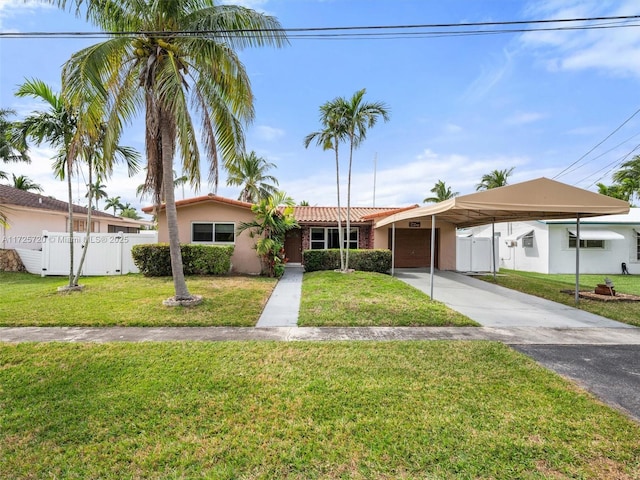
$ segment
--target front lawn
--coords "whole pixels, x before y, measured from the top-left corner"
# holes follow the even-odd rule
[[[571,274],[544,274],[501,269],[500,274],[497,278],[497,284],[505,287],[574,307],[575,276]],[[640,302],[606,302],[581,298],[579,302],[580,309],[631,325],[640,326]],[[640,295],[640,276],[634,275],[602,275],[580,274],[580,290],[586,290],[593,291],[597,284],[603,284],[606,276],[613,281],[616,292],[629,294]],[[493,282],[493,276],[480,277],[486,281]],[[567,290],[571,290],[570,294],[562,292]]]
[[[488,342],[431,342],[236,343],[52,344],[0,345],[0,479],[40,478],[163,479],[167,478],[264,479],[396,479],[449,479],[640,478],[640,426],[507,346]]]
[[[394,277],[377,273],[363,272],[355,272],[347,274],[331,271],[305,273],[302,288],[302,297],[298,326],[479,326],[476,322],[450,309],[440,302],[430,300],[428,296]]]
[[[161,301],[174,295],[171,277],[150,278],[139,275],[82,278],[80,283],[85,286],[84,292],[58,293],[56,287],[66,285],[66,279],[58,277],[40,277],[28,274],[0,272],[0,326],[241,326],[255,326],[264,306],[275,285],[275,280],[261,277],[232,276],[228,277],[187,277],[187,284],[191,293],[203,295],[205,300],[200,306],[187,308],[164,307]]]

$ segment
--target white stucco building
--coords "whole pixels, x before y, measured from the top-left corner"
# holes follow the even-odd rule
[[[499,246],[498,258],[500,268],[543,273],[574,273],[576,265],[576,219],[554,220],[500,223],[495,224],[495,235],[500,237],[497,242]],[[621,274],[621,264],[625,263],[630,274],[640,274],[640,208],[631,208],[628,214],[586,218],[580,220],[580,272],[588,274]],[[475,237],[485,237],[490,238],[492,229],[491,224],[465,230]]]

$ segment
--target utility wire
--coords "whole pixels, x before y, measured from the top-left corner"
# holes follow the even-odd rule
[[[553,177],[551,178],[556,179],[566,174],[570,168],[577,164],[590,154],[596,149],[610,138],[616,133],[625,125],[630,121],[639,113],[640,113],[640,109],[638,109],[620,125],[612,132],[578,159],[572,163],[567,167]]]
[[[621,23],[615,26],[603,24],[589,25],[580,25],[564,27],[528,28],[498,29],[494,30],[464,30],[449,32],[436,31],[416,32],[420,35],[468,35],[504,33],[521,33],[533,31],[553,31],[630,27],[639,25],[622,23],[640,19],[640,15],[595,17],[518,21],[450,23],[444,24],[384,25],[362,26],[267,29],[211,30],[155,31],[97,32],[0,32],[0,38],[74,38],[78,37],[99,38],[118,36],[136,36],[140,35],[161,37],[168,36],[219,35],[223,36],[228,34],[241,35],[270,32],[291,34],[289,38],[349,38],[354,35],[382,36],[380,33],[363,33],[359,34],[329,33],[327,32],[402,30],[431,29],[449,29],[465,27],[482,27],[491,26],[496,27],[520,25],[531,25],[563,23],[617,21]],[[403,37],[417,33],[415,32],[395,32],[387,35],[395,35]]]

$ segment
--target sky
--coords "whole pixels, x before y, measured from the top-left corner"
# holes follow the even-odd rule
[[[504,33],[491,35],[371,38],[290,38],[290,45],[281,49],[266,47],[240,51],[255,97],[255,120],[245,127],[247,149],[278,166],[269,172],[279,180],[280,187],[297,202],[307,200],[311,205],[328,206],[337,204],[335,154],[312,145],[306,149],[302,143],[306,135],[320,129],[319,106],[337,97],[348,97],[366,87],[365,100],[386,103],[391,120],[377,123],[354,154],[351,205],[397,207],[421,203],[439,179],[461,194],[474,192],[483,175],[497,169],[514,168],[510,183],[545,177],[597,192],[597,182],[612,184],[611,175],[640,148],[640,97],[640,20],[632,27],[604,29]],[[234,2],[276,17],[285,28],[447,24],[597,17],[640,14],[638,0],[536,0],[531,2],[506,0],[246,0]],[[42,107],[32,100],[14,97],[17,87],[27,79],[41,79],[59,92],[61,67],[72,53],[101,39],[31,38],[0,38],[0,107],[16,110],[16,120]],[[98,30],[84,20],[36,1],[0,0],[0,32],[89,32]],[[44,188],[44,194],[66,200],[65,185],[51,174],[51,148],[31,146],[32,164],[0,164],[0,171],[26,175]],[[139,208],[150,202],[136,197],[136,188],[144,181],[143,173],[129,179],[123,167],[105,182],[108,195]],[[121,143],[144,153],[144,131],[139,120],[128,127]],[[240,187],[228,187],[224,170],[216,194],[237,199]],[[75,202],[84,203],[86,174],[73,180]],[[346,201],[347,148],[341,147],[342,203]],[[187,187],[184,197],[213,193],[213,187],[203,182],[199,192]],[[184,198],[180,187],[175,198]]]

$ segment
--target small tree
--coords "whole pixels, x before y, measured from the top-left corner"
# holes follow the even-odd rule
[[[483,190],[487,190],[504,186],[508,185],[508,177],[511,176],[515,167],[512,167],[508,169],[498,170],[494,170],[488,174],[483,175],[480,183],[475,186],[477,191]]]
[[[299,228],[293,214],[294,201],[283,192],[277,192],[276,194],[255,204],[251,208],[256,220],[240,224],[239,233],[249,229],[251,238],[258,236],[255,247],[258,255],[261,259],[263,266],[263,273],[271,277],[279,277],[283,274],[286,261],[284,253],[284,244],[286,232],[294,228]]]
[[[445,182],[438,180],[430,191],[434,194],[434,196],[425,198],[423,201],[425,203],[438,203],[443,201],[448,200],[458,195],[458,192],[452,192],[451,187],[447,186]]]

